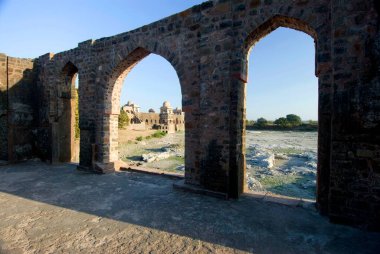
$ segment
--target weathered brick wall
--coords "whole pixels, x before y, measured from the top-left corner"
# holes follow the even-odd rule
[[[332,37],[333,53],[334,92],[332,126],[332,144],[330,186],[329,214],[333,221],[358,224],[367,224],[369,228],[380,229],[380,108],[379,57],[376,47],[379,33],[379,16],[374,7],[375,1],[332,1],[332,7],[334,11],[332,18],[333,33]]]
[[[1,143],[1,147],[0,151],[1,159],[13,162],[28,159],[34,157],[34,136],[33,132],[36,121],[36,99],[35,94],[36,90],[35,81],[36,74],[33,60],[29,59],[23,59],[8,57],[4,55],[0,55],[0,63],[1,67],[0,72],[0,105]]]
[[[0,54],[0,160],[8,160],[8,137],[7,116],[7,56],[3,54]]]
[[[209,190],[222,192],[235,199],[244,191],[245,165],[245,99],[249,50],[259,40],[278,27],[287,27],[303,31],[316,40],[316,74],[319,79],[319,139],[318,156],[317,203],[320,211],[335,221],[361,225],[380,230],[380,193],[379,152],[380,90],[379,77],[380,49],[378,11],[379,7],[377,1],[286,0],[282,1],[256,0],[217,0],[207,2],[167,18],[123,34],[80,43],[77,48],[54,55],[50,54],[39,57],[36,63],[38,72],[37,89],[39,97],[37,138],[40,154],[53,162],[58,157],[56,145],[60,130],[59,121],[62,111],[62,92],[66,89],[62,74],[68,64],[75,66],[79,75],[79,107],[81,136],[80,166],[92,170],[113,170],[118,160],[118,139],[117,120],[119,112],[121,86],[126,75],[142,59],[151,53],[159,55],[169,61],[176,71],[180,80],[186,129],[185,140],[185,177],[187,183],[197,185]]]

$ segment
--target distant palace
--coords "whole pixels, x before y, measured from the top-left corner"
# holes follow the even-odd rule
[[[163,131],[167,133],[174,133],[178,131],[183,131],[185,128],[184,121],[185,117],[185,113],[179,108],[173,109],[168,101],[165,101],[160,109],[160,113],[156,113],[153,109],[149,109],[148,113],[144,112],[140,112],[140,107],[136,104],[128,100],[128,103],[122,107],[122,110],[126,112],[130,120],[130,124],[127,128],[134,130],[142,130],[155,129]]]

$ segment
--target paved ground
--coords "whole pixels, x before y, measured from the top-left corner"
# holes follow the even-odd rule
[[[250,197],[245,197],[238,201],[225,201],[189,193],[175,191],[172,187],[174,181],[165,177],[126,172],[107,175],[94,175],[77,172],[74,165],[52,166],[37,162],[30,162],[22,164],[0,167],[0,253],[195,253],[232,253],[237,252],[272,253],[380,253],[380,234],[370,233],[344,226],[330,224],[327,219],[310,210],[297,207],[290,207],[256,200]]]

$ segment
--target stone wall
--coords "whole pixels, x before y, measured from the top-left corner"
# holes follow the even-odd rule
[[[36,80],[36,71],[34,67],[34,61],[30,59],[21,59],[0,55],[1,72],[0,77],[1,83],[0,88],[1,92],[0,99],[0,106],[1,110],[0,123],[2,127],[1,135],[2,147],[0,151],[1,159],[12,162],[19,161],[35,157],[34,148],[35,140],[35,136],[34,132],[36,124]]]
[[[330,183],[329,215],[332,220],[338,222],[360,224],[366,223],[370,229],[380,229],[380,223],[380,92],[380,86],[379,57],[377,45],[379,38],[379,14],[374,5],[375,1],[362,1],[354,0],[345,3],[333,0],[332,5],[334,12],[332,23],[334,31],[332,36],[333,56],[333,81],[334,93],[332,117],[332,143]]]
[[[7,101],[7,56],[3,54],[0,54],[0,160],[8,160],[8,136],[7,115],[8,104]]]
[[[154,124],[160,124],[160,117],[158,113],[148,113],[141,112],[137,113],[138,118],[148,126],[151,128]]]
[[[222,193],[231,198],[238,198],[244,190],[245,168],[245,99],[249,51],[256,42],[278,27],[286,27],[302,31],[314,38],[316,45],[316,74],[319,79],[319,140],[318,155],[317,204],[320,211],[335,221],[380,230],[380,159],[379,151],[380,115],[379,32],[378,3],[372,0],[335,1],[289,0],[280,1],[260,0],[216,0],[206,2],[177,14],[134,30],[114,36],[79,43],[77,48],[56,54],[50,54],[39,57],[37,62],[38,78],[36,83],[38,95],[38,143],[42,155],[53,160],[57,137],[53,127],[59,117],[60,99],[57,95],[66,83],[62,81],[62,72],[68,64],[75,66],[79,75],[79,106],[81,137],[80,167],[90,170],[110,171],[114,169],[118,161],[117,122],[120,104],[120,93],[124,78],[139,61],[150,54],[156,54],[168,60],[176,71],[180,80],[182,95],[182,107],[185,113],[185,173],[186,183]],[[24,83],[26,94],[14,99],[12,110],[25,113],[26,119],[31,115],[27,101],[30,96],[29,87]],[[32,61],[11,59],[17,70],[29,68]],[[4,82],[1,73],[5,73],[2,58],[0,55],[0,88],[4,90]],[[16,76],[22,77],[22,72],[13,72],[12,87],[18,82]],[[25,121],[23,131],[30,127]]]

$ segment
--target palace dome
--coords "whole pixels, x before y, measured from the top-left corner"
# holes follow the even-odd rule
[[[167,108],[171,107],[170,102],[166,101],[163,103],[163,107]]]

